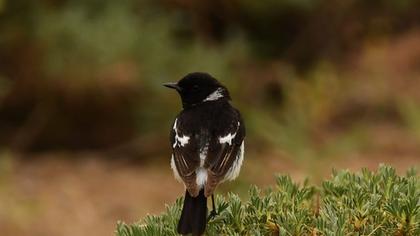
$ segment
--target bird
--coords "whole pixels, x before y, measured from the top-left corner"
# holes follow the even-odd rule
[[[186,189],[181,215],[177,227],[177,232],[183,235],[190,234],[194,236],[203,235],[208,220],[217,215],[214,200],[214,192],[217,186],[222,182],[235,179],[239,174],[244,157],[244,148],[245,128],[243,120],[239,111],[230,104],[231,99],[228,89],[208,73],[200,72],[194,72],[188,74],[175,83],[165,83],[164,86],[176,90],[181,97],[182,109],[173,122],[170,132],[170,142],[172,150],[170,165],[177,180],[183,183]],[[207,219],[207,199],[210,195],[212,200],[212,211]]]

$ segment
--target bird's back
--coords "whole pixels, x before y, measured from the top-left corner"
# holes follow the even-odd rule
[[[197,152],[208,147],[209,144],[213,142],[217,142],[218,137],[225,135],[236,129],[237,122],[243,122],[240,113],[227,101],[214,101],[199,106],[184,110],[178,115],[176,119],[179,127],[181,127],[185,133],[189,134],[194,142],[196,143],[196,150]]]

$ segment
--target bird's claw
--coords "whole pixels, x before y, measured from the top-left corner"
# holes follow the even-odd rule
[[[212,210],[209,215],[207,219],[207,221],[208,221],[212,220],[216,215],[217,217],[217,212],[214,210]]]

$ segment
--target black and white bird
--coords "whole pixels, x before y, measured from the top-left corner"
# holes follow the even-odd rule
[[[203,235],[207,221],[207,197],[211,196],[213,208],[210,217],[216,214],[213,194],[217,185],[227,180],[234,180],[238,175],[244,158],[244,147],[245,127],[240,114],[230,103],[231,98],[227,89],[209,74],[197,72],[188,74],[177,83],[166,83],[164,86],[174,89],[179,93],[182,101],[183,109],[176,118],[171,128],[170,139],[173,152],[171,160],[171,165],[176,179],[184,183],[186,190],[183,207],[177,230],[181,234]]]

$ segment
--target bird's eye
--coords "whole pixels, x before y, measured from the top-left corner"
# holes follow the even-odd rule
[[[198,90],[199,88],[199,86],[198,85],[194,85],[193,88],[193,90]]]

